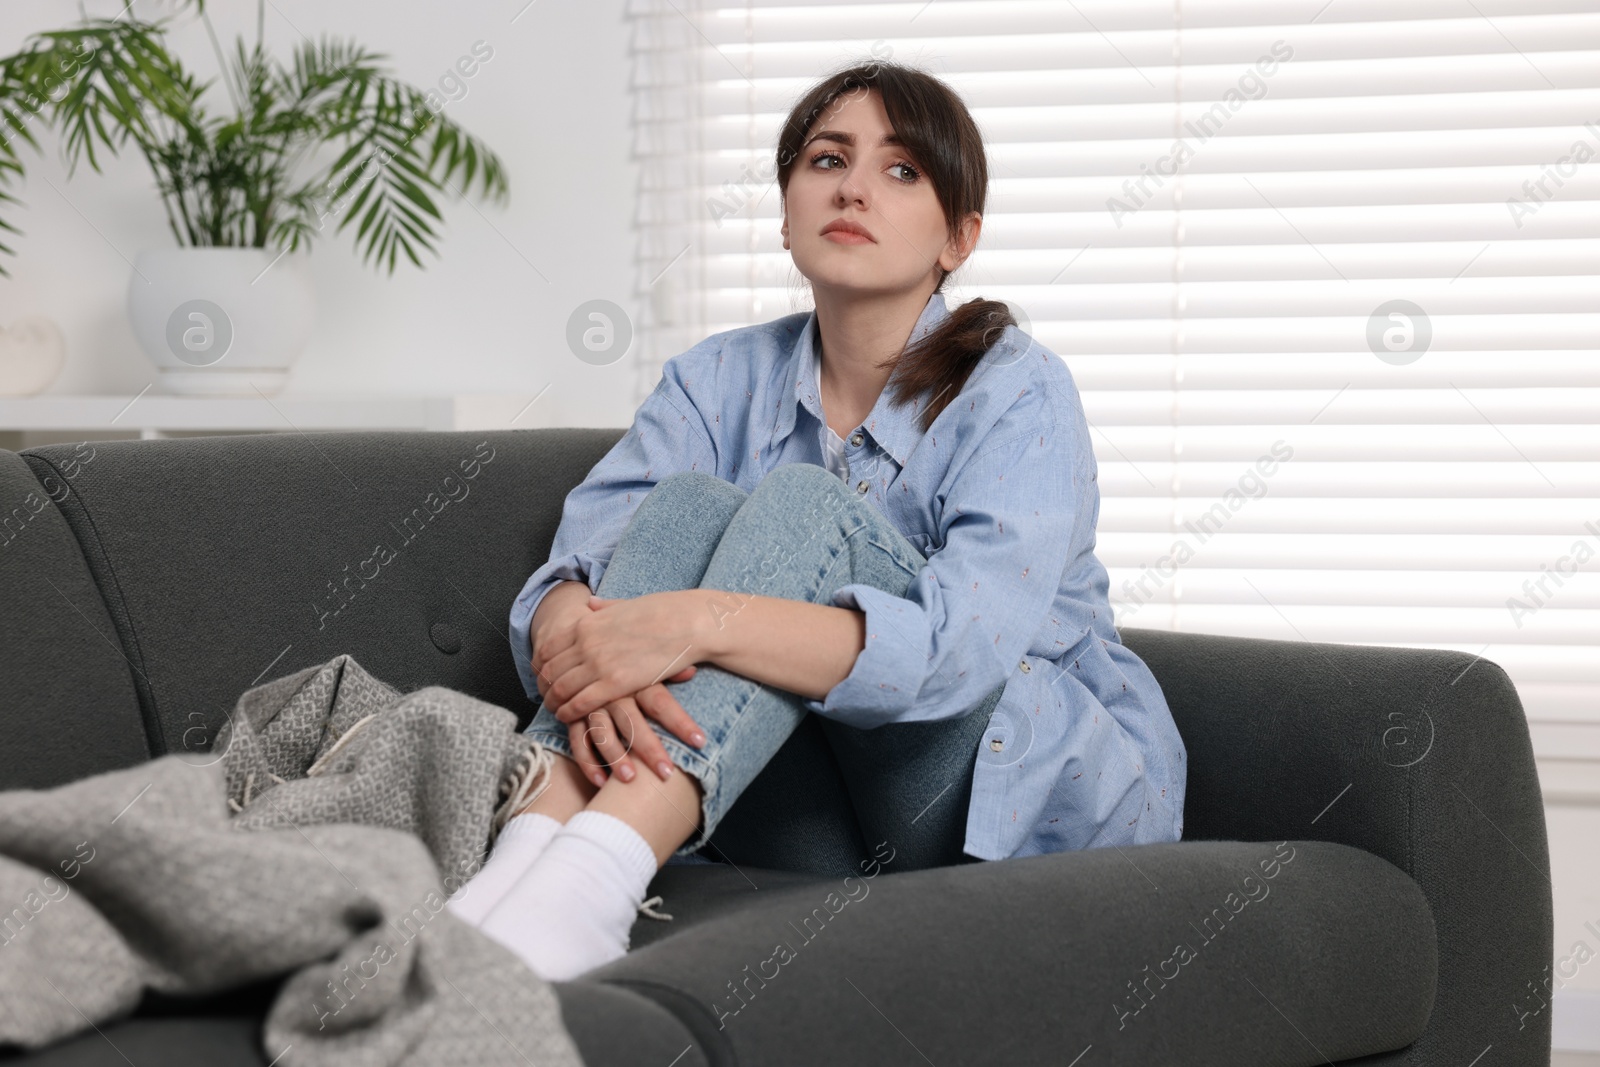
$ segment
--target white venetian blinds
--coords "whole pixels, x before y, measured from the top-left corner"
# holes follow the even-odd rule
[[[778,125],[806,86],[846,60],[880,57],[916,65],[948,81],[969,105],[988,142],[991,189],[981,246],[949,290],[952,304],[980,295],[1010,301],[1031,334],[1065,359],[1081,388],[1102,474],[1099,554],[1110,570],[1118,626],[1458,649],[1499,662],[1515,680],[1528,712],[1548,796],[1600,800],[1600,0],[1007,0],[892,3],[633,1],[641,289],[647,306],[639,397],[655,383],[661,362],[711,333],[804,309],[800,280],[778,238],[779,205],[771,163]]]

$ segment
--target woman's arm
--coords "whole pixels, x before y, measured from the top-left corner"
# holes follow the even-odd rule
[[[545,701],[560,722],[571,724],[615,698],[673,677],[690,665],[709,662],[741,676],[819,701],[851,673],[866,640],[865,614],[859,610],[787,599],[697,588],[652,593],[629,599],[594,598],[590,615],[550,634],[539,665],[549,685]]]
[[[831,605],[702,588],[660,592],[625,600],[592,599],[592,613],[552,639],[542,666],[552,683],[545,701],[565,724],[689,665],[704,662],[798,695],[811,710],[864,730],[890,722],[949,719],[973,707],[1015,671],[1048,614],[1082,532],[1091,538],[1097,503],[1092,491],[1093,457],[1072,425],[1050,422],[1007,434],[966,463],[948,493],[939,547],[902,597],[865,583],[851,583],[834,590]]]
[[[850,673],[865,642],[865,615],[862,611],[783,598],[737,594],[709,589],[684,590],[689,612],[700,619],[694,656],[697,662],[710,662],[728,671],[804,697],[819,700]]]

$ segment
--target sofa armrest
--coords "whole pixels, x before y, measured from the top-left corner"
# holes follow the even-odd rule
[[[1434,916],[1439,943],[1439,982],[1433,1017],[1416,1047],[1416,1063],[1470,1062],[1492,1044],[1498,1063],[1548,1063],[1551,1029],[1546,997],[1534,995],[1553,956],[1553,900],[1543,802],[1526,719],[1518,695],[1503,669],[1489,660],[1454,651],[1275,640],[1130,629],[1121,635],[1159,680],[1189,753],[1184,839],[1267,841],[1317,839],[1354,846],[1386,859],[1416,880]]]

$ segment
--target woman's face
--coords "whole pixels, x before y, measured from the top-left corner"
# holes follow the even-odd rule
[[[938,281],[937,267],[950,272],[965,258],[948,234],[946,219],[934,189],[922,169],[898,144],[882,142],[893,135],[879,92],[854,90],[836,98],[815,121],[793,165],[784,199],[783,241],[800,272],[815,286],[869,292],[902,291]],[[842,218],[865,228],[871,239],[852,238],[840,233],[823,234],[825,227]],[[977,223],[974,215],[968,248],[976,241]]]

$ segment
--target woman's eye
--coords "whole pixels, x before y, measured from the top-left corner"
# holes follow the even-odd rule
[[[897,177],[897,181],[907,184],[914,183],[920,176],[920,172],[912,165],[902,161],[891,165],[891,171],[897,169],[909,172],[909,177]],[[812,157],[811,162],[813,166],[826,159],[843,162],[843,157],[835,152],[822,152]],[[830,166],[822,169],[835,169]]]

